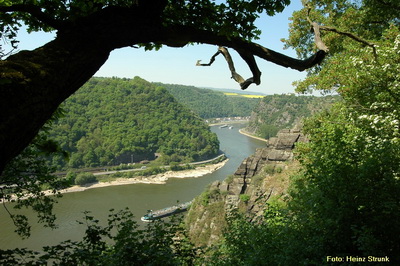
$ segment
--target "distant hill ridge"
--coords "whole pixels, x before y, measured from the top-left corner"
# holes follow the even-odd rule
[[[280,129],[288,128],[292,128],[299,124],[301,120],[314,114],[330,107],[335,102],[340,100],[340,96],[327,96],[323,97],[299,95],[285,95],[269,95],[264,97],[253,111],[250,119],[249,126],[245,129],[250,133],[267,139],[274,136],[275,136]]]
[[[261,98],[250,98],[230,96],[223,94],[228,92],[235,93],[242,93],[238,90],[224,90],[224,92],[215,90],[182,85],[155,83],[157,85],[165,87],[178,101],[190,109],[201,117],[205,119],[223,117],[238,117],[250,116],[253,109],[259,104]]]

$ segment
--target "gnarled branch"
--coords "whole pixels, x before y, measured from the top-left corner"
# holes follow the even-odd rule
[[[205,64],[200,63],[201,61],[202,60],[198,60],[196,64],[196,66],[211,66],[215,60],[216,57],[220,54],[221,54],[221,52],[218,48],[218,50],[211,58],[209,63]]]
[[[219,54],[222,54],[228,64],[233,79],[240,84],[242,90],[245,90],[250,84],[255,83],[258,85],[260,84],[260,77],[261,73],[258,68],[253,55],[244,50],[240,50],[238,51],[240,55],[246,62],[249,66],[254,76],[246,80],[239,74],[237,73],[235,68],[234,63],[227,48],[220,46],[215,54],[211,58],[209,64],[200,64],[201,60],[197,60],[196,66],[211,66],[215,59]]]
[[[309,22],[313,29],[313,31],[315,35],[315,42],[318,49],[323,50],[327,52],[329,50],[323,42],[320,36],[320,30],[328,31],[337,33],[337,34],[346,36],[356,41],[372,48],[375,58],[377,58],[377,55],[376,48],[375,44],[369,42],[349,32],[344,32],[332,27],[319,25],[318,23],[312,21],[309,16],[312,7],[308,7],[307,21]]]
[[[254,76],[241,83],[240,84],[242,90],[244,90],[253,83],[257,84],[258,86],[261,82],[261,72],[258,67],[254,57],[250,52],[246,50],[238,49],[237,51],[242,58],[248,65],[253,75]]]
[[[202,33],[195,30],[191,30],[192,34],[195,32],[196,34],[195,38],[198,38],[199,42],[212,44],[223,43],[236,50],[249,67],[253,75],[250,79],[244,80],[235,70],[233,61],[227,49],[220,46],[217,52],[211,58],[209,64],[201,64],[199,59],[196,64],[198,66],[210,66],[215,60],[216,56],[222,53],[226,59],[232,75],[232,78],[240,84],[242,90],[246,89],[253,83],[259,86],[260,82],[261,72],[258,67],[254,57],[256,56],[281,66],[290,68],[302,71],[322,62],[326,55],[328,49],[321,40],[318,28],[316,23],[315,40],[319,49],[315,54],[303,60],[296,59],[274,51],[255,43],[242,41],[243,40],[222,40],[215,36],[210,36],[209,32],[206,39]]]

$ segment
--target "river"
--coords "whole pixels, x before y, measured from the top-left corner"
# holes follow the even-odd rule
[[[53,230],[36,223],[35,218],[26,211],[31,221],[31,237],[23,240],[14,233],[14,227],[4,208],[0,208],[0,249],[25,248],[38,250],[43,246],[56,244],[68,239],[81,241],[85,228],[76,221],[83,221],[83,212],[87,210],[97,219],[105,222],[111,208],[118,210],[128,207],[141,224],[140,217],[149,210],[155,210],[174,205],[178,201],[183,203],[191,200],[202,192],[207,185],[217,180],[222,180],[234,173],[242,161],[255,152],[256,148],[265,146],[265,142],[250,138],[237,132],[245,124],[235,124],[233,129],[212,126],[211,130],[217,134],[220,141],[220,147],[229,159],[225,166],[213,173],[198,178],[172,179],[168,180],[166,184],[135,184],[119,186],[114,186],[92,189],[81,192],[64,194],[55,207],[54,211],[57,216],[57,222],[58,228]]]

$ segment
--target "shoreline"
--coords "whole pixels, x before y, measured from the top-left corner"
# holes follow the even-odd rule
[[[139,184],[164,184],[171,178],[196,178],[212,173],[217,170],[223,167],[229,159],[223,161],[216,164],[212,164],[204,166],[200,166],[193,169],[178,171],[169,171],[155,175],[145,177],[141,176],[133,178],[117,178],[116,180],[104,182],[98,182],[90,184],[83,186],[75,186],[64,189],[59,191],[61,194],[77,192],[81,192],[86,190],[105,187],[122,185]],[[51,191],[45,191],[45,195],[52,195]]]
[[[226,121],[222,121],[208,124],[208,126],[215,126],[227,124],[242,124],[247,123],[250,121],[248,120],[230,120]]]
[[[245,132],[244,131],[243,129],[239,129],[239,133],[244,135],[258,140],[263,141],[267,143],[268,143],[268,140],[260,137],[254,136],[249,133]]]

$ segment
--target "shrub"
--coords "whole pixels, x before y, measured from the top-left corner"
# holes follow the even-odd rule
[[[77,175],[75,179],[75,184],[78,185],[82,186],[83,185],[96,182],[97,180],[95,176],[91,173],[81,173]]]
[[[242,194],[239,196],[241,201],[245,203],[246,203],[250,200],[250,196],[246,194]]]
[[[75,184],[75,180],[77,176],[78,175],[74,172],[70,171],[69,170],[65,178],[67,181],[69,185],[71,185]]]

